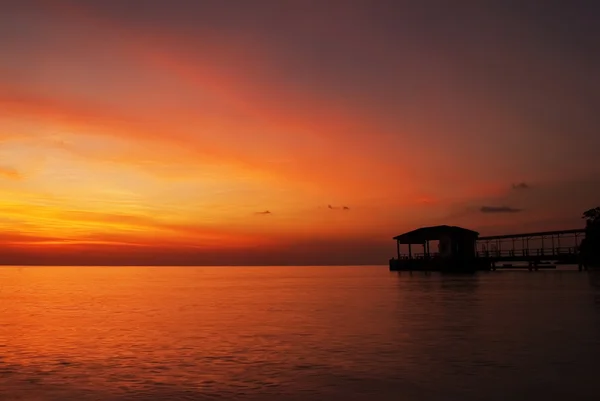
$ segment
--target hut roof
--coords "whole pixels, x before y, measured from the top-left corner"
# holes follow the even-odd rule
[[[440,225],[439,226],[423,227],[397,236],[392,239],[397,240],[404,244],[421,244],[426,241],[437,240],[444,236],[459,237],[465,237],[465,236],[477,238],[479,234],[478,232],[456,226]]]

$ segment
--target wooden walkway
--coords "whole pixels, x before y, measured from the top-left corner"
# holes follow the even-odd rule
[[[580,242],[585,236],[585,229],[573,229],[567,230],[540,232],[481,237],[476,242],[476,258],[488,260],[492,268],[498,267],[500,263],[509,264],[517,262],[524,262],[531,266],[537,267],[545,263],[566,264],[579,264],[579,248]]]

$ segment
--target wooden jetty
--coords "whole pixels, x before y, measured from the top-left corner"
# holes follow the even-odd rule
[[[558,265],[578,265],[581,269],[579,247],[581,241],[585,236],[585,229],[571,229],[564,230],[527,233],[480,237],[476,242],[476,258],[486,260],[492,270],[504,267],[500,263],[508,264],[518,262],[524,262],[531,268],[535,270],[546,267],[549,262]]]
[[[390,271],[428,271],[469,272],[483,270],[522,268],[532,270],[556,268],[556,265],[575,264],[581,269],[579,246],[585,235],[585,229],[575,229],[479,237],[479,233],[461,227],[442,225],[443,226],[424,227],[393,237],[397,244],[397,256],[389,261]],[[433,244],[434,250],[430,250]]]

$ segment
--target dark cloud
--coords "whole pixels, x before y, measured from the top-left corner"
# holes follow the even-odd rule
[[[482,206],[479,210],[483,213],[513,213],[520,212],[523,210],[506,206]]]
[[[517,190],[523,190],[531,188],[530,185],[524,182],[520,182],[522,183],[512,184],[512,189]]]
[[[273,214],[268,210],[267,210],[260,212],[256,212],[257,215],[268,215]]]
[[[351,209],[347,206],[344,206],[340,207],[336,206],[328,205],[328,208],[332,210],[348,210]]]

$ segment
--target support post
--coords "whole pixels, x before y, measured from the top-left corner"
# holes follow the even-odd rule
[[[397,257],[399,261],[400,259],[400,240],[397,240]]]
[[[409,259],[412,259],[412,254],[411,243],[408,244],[409,250]]]

